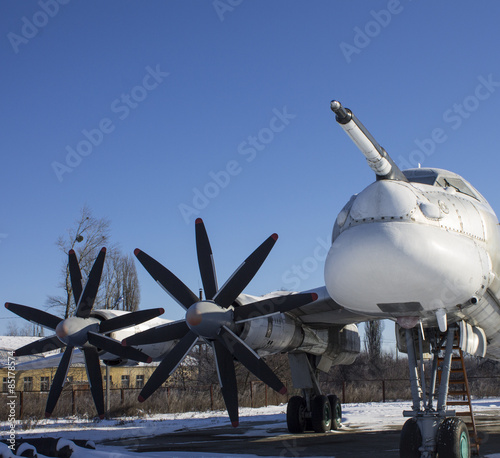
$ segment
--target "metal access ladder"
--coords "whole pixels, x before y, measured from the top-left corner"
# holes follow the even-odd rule
[[[455,406],[458,408],[462,407],[464,410],[460,411],[456,411],[456,415],[462,417],[468,428],[471,442],[471,450],[474,455],[479,455],[480,439],[478,436],[471,400],[470,388],[467,376],[463,353],[459,345],[459,336],[457,331],[454,337],[453,348],[452,365],[450,373],[447,406]],[[440,365],[445,358],[438,358]],[[441,370],[438,373],[439,382],[441,379]]]

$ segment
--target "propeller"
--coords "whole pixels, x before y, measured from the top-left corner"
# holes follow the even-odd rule
[[[200,339],[211,345],[214,351],[220,387],[232,425],[236,427],[239,423],[237,385],[234,363],[235,358],[258,378],[281,394],[286,394],[286,388],[269,367],[254,350],[237,335],[238,324],[245,321],[288,311],[316,300],[317,294],[296,294],[263,300],[240,306],[235,301],[256,274],[272,249],[278,238],[276,234],[271,235],[243,262],[224,285],[219,289],[213,257],[205,226],[202,220],[198,218],[195,226],[198,263],[206,298],[202,301],[180,280],[171,272],[146,253],[138,249],[134,251],[137,258],[154,279],[186,310],[185,319],[153,328],[125,339],[121,344],[128,345],[139,345],[171,341],[178,341],[171,351],[165,356],[140,393],[139,401],[143,402],[166,381]]]
[[[75,347],[83,350],[86,368],[93,398],[99,417],[104,418],[104,404],[99,352],[102,351],[113,354],[121,358],[150,363],[152,358],[135,348],[123,346],[120,342],[103,334],[105,334],[142,323],[160,315],[165,312],[162,308],[133,312],[104,321],[92,316],[92,311],[96,298],[105,261],[106,249],[102,247],[89,274],[85,287],[82,286],[82,276],[74,249],[70,250],[68,255],[69,259],[68,264],[73,294],[76,306],[75,316],[64,319],[34,308],[14,303],[5,303],[6,308],[21,317],[55,331],[54,335],[33,342],[18,349],[14,352],[16,356],[32,355],[66,347],[53,380],[46,405],[46,418],[51,415],[56,405],[63,388],[73,352]]]

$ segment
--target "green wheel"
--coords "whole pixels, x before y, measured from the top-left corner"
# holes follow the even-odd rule
[[[326,432],[331,429],[332,419],[332,413],[330,403],[328,397],[323,395],[321,395],[314,398],[311,403],[311,418],[313,430],[318,433],[322,432]]]
[[[337,430],[341,428],[342,412],[342,407],[340,401],[336,395],[328,395],[328,401],[329,399],[332,415],[332,423],[331,430]]]
[[[469,433],[465,424],[459,417],[451,417],[444,420],[439,427],[436,440],[437,442],[437,450],[439,458],[470,458],[471,454]]]

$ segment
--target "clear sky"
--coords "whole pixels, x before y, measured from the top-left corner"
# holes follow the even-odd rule
[[[259,295],[281,288],[304,290],[323,285],[323,262],[335,217],[349,197],[375,180],[362,156],[334,120],[328,104],[334,97],[351,109],[401,166],[434,166],[456,171],[474,184],[496,210],[500,210],[499,172],[500,46],[500,3],[490,0],[480,2],[395,0],[346,1],[318,0],[313,2],[293,0],[140,1],[38,0],[0,2],[0,149],[1,153],[0,290],[2,300],[43,307],[48,295],[57,293],[60,267],[65,260],[54,243],[73,223],[83,205],[88,203],[95,216],[110,218],[113,241],[129,254],[138,246],[172,270],[195,292],[201,285],[195,252],[194,219],[203,217],[213,248],[220,284],[268,236],[276,231],[281,237],[267,261],[246,292]],[[165,318],[180,319],[183,311],[154,282],[138,264],[143,308],[165,306]],[[10,321],[25,324],[0,307],[0,335]]]

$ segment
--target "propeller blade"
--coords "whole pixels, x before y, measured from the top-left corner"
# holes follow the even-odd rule
[[[53,335],[36,341],[26,345],[14,351],[14,356],[24,356],[42,353],[54,350],[60,348],[64,348],[65,344],[61,342],[57,336]]]
[[[103,384],[100,362],[97,350],[94,348],[83,347],[83,349],[88,378],[92,395],[96,408],[98,416],[102,419],[104,418],[104,407]]]
[[[189,331],[189,328],[184,320],[174,322],[152,328],[126,338],[122,341],[122,345],[132,346],[143,345],[165,342],[180,339],[186,335]]]
[[[65,382],[73,351],[73,347],[69,346],[66,349],[60,362],[52,383],[47,401],[45,414],[46,418],[50,417],[56,405],[62,390]]]
[[[218,292],[213,299],[220,307],[228,308],[235,300],[253,278],[267,257],[276,242],[278,238],[278,234],[273,234],[260,245],[240,266]]]
[[[235,334],[225,326],[223,326],[219,335],[217,338],[244,366],[258,378],[280,394],[286,394],[287,389],[265,362],[261,358],[257,353]]]
[[[124,346],[118,341],[109,337],[92,332],[88,332],[88,341],[97,348],[117,356],[124,359],[148,363],[152,362],[152,358],[139,350],[131,347]]]
[[[171,272],[157,261],[139,249],[135,249],[134,253],[137,258],[158,284],[175,300],[186,310],[193,304],[199,301],[198,297],[180,280]]]
[[[191,350],[198,340],[198,336],[190,330],[166,356],[151,376],[146,384],[143,388],[138,398],[139,402],[143,402],[148,398],[165,382]]]
[[[214,341],[212,344],[214,351],[218,376],[221,390],[228,413],[233,427],[237,427],[239,424],[238,401],[238,391],[235,371],[233,357],[223,344],[218,341]]]
[[[211,300],[216,294],[218,289],[217,280],[213,256],[205,226],[202,219],[198,218],[195,225],[196,235],[196,243],[198,262],[206,299]]]
[[[30,307],[18,304],[12,303],[5,303],[5,307],[12,312],[25,319],[33,323],[41,325],[50,329],[55,330],[57,326],[62,320],[62,318],[56,316],[40,310]]]
[[[278,296],[235,308],[234,313],[234,319],[236,323],[245,321],[261,317],[289,311],[315,301],[319,296],[315,293],[306,293],[302,294],[295,294],[283,296]]]
[[[80,298],[83,290],[82,285],[82,276],[81,272],[76,255],[75,250],[71,249],[68,254],[69,261],[68,262],[71,284],[73,292],[73,296],[76,304],[78,304]]]
[[[104,334],[143,323],[152,319],[164,313],[164,308],[158,308],[156,309],[151,309],[133,312],[129,313],[107,320],[100,322],[99,332]]]
[[[98,290],[103,269],[106,252],[106,248],[102,248],[90,272],[87,282],[77,305],[76,316],[82,318],[88,318],[92,310]]]

